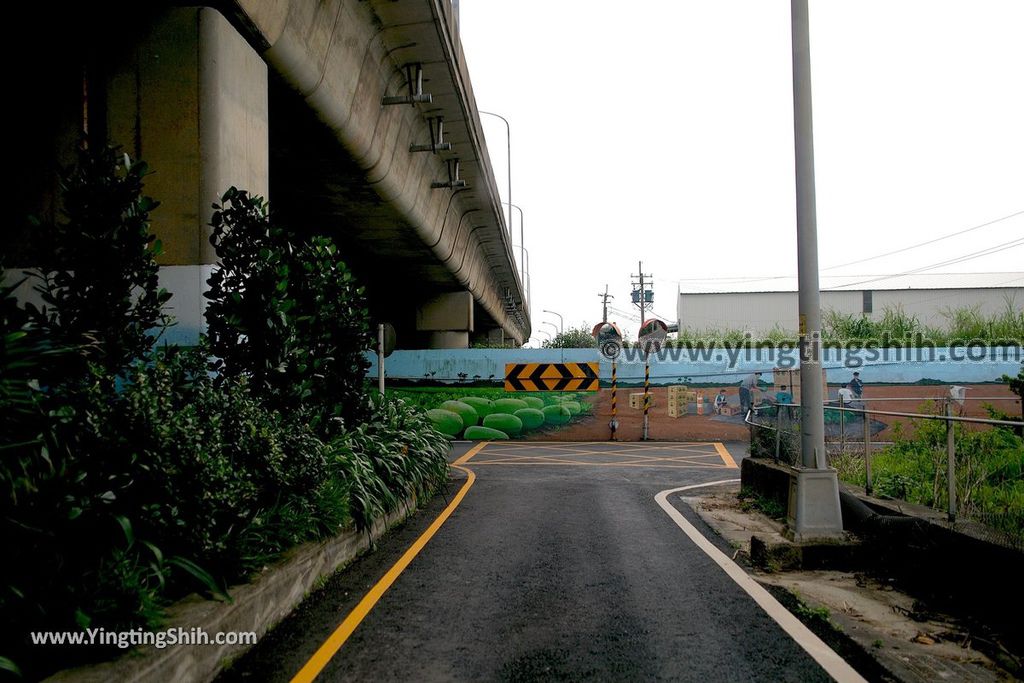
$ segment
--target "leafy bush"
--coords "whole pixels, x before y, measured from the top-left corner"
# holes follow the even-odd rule
[[[332,445],[339,463],[345,471],[352,486],[351,513],[358,528],[365,528],[377,517],[394,509],[398,500],[410,495],[424,496],[448,478],[448,442],[445,437],[434,429],[426,416],[421,410],[399,398],[391,397],[383,398],[378,394],[371,398],[373,419],[343,434]]]
[[[78,648],[57,654],[26,645],[29,630],[71,631],[92,626],[116,630],[157,626],[169,601],[198,588],[216,593],[299,542],[331,536],[354,520],[363,529],[410,494],[425,496],[447,477],[448,444],[418,409],[399,400],[362,397],[367,322],[361,291],[327,239],[315,238],[298,246],[268,223],[263,202],[235,189],[228,192],[214,234],[226,260],[213,279],[210,345],[152,353],[151,329],[167,323],[161,311],[168,295],[156,288],[155,242],[148,233],[148,211],[156,204],[140,195],[145,165],[119,161],[108,151],[87,160],[66,185],[67,223],[54,229],[58,255],[40,286],[47,305],[41,310],[20,308],[8,286],[0,295],[0,536],[12,560],[0,566],[0,670],[22,669],[27,677],[40,677],[58,666],[111,653]],[[221,376],[209,374],[210,346],[219,354]],[[361,415],[373,420],[353,427]]]
[[[215,383],[206,372],[206,356],[201,350],[170,352],[149,365],[137,365],[121,395],[92,406],[98,451],[106,453],[110,479],[130,471],[131,481],[119,495],[125,505],[125,514],[137,514],[140,531],[158,538],[172,550],[201,558],[223,576],[236,578],[244,568],[237,565],[236,540],[238,532],[262,510],[289,496],[303,497],[327,476],[327,449],[300,416],[286,423],[279,414],[268,411],[250,394],[244,378]]]
[[[326,237],[315,237],[300,246],[295,235],[269,221],[267,202],[231,187],[213,213],[211,241],[220,260],[209,281],[207,318],[210,348],[218,359],[214,367],[226,377],[247,376],[270,407],[280,410],[308,409],[317,425],[337,416],[350,421],[365,417],[361,395],[367,362],[363,353],[370,345],[368,317],[363,290],[343,262],[338,259],[335,246]]]
[[[83,349],[88,360],[101,363],[110,377],[116,377],[132,360],[146,356],[153,344],[155,335],[170,322],[163,309],[171,295],[157,285],[159,268],[154,258],[161,252],[161,244],[150,231],[149,214],[159,204],[142,194],[143,178],[149,172],[145,162],[134,162],[110,148],[80,150],[77,166],[61,180],[64,221],[41,228],[41,239],[50,248],[39,250],[51,256],[35,275],[44,305],[41,310],[29,307],[37,325],[61,343]]]

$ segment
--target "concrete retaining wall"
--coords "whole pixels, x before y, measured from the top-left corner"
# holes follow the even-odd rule
[[[408,517],[415,509],[415,501],[407,501],[395,512],[374,524],[369,534],[350,529],[327,541],[305,544],[288,553],[284,559],[248,584],[232,587],[229,592],[233,599],[231,603],[206,600],[194,595],[172,606],[166,628],[201,629],[212,636],[219,632],[255,632],[259,638],[292,611],[317,584],[322,577],[327,577],[369,548],[371,542]],[[158,649],[154,647],[140,647],[111,662],[62,671],[47,679],[51,683],[89,683],[165,681],[212,681],[224,667],[248,649],[248,645],[209,646],[175,646]]]

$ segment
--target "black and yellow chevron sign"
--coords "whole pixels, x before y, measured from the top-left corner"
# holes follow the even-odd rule
[[[539,363],[505,364],[505,385],[506,392],[531,391],[597,391],[599,387],[599,363]]]

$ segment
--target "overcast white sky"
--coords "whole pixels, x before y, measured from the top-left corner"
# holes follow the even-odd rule
[[[600,320],[600,293],[608,283],[615,308],[632,313],[630,278],[640,259],[655,278],[655,313],[674,321],[676,289],[700,291],[735,287],[735,283],[710,278],[796,275],[790,22],[787,0],[652,0],[642,3],[605,0],[460,0],[461,36],[479,108],[504,115],[511,123],[512,200],[525,211],[525,243],[531,257],[533,328],[552,331],[543,308],[562,313],[567,328]],[[1024,0],[810,0],[810,19],[820,264],[823,268],[880,254],[1014,214],[1018,215],[960,236],[893,256],[821,273],[851,275],[900,273],[1024,238]],[[930,272],[1024,271],[1024,244]],[[481,116],[503,201],[507,191],[505,126],[499,119]],[[612,315],[634,334],[638,325],[621,314]],[[772,289],[770,279],[747,287]]]

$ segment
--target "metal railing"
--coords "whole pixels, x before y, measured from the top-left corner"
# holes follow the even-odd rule
[[[966,493],[968,506],[957,506],[964,497],[958,490],[957,453],[957,424],[1024,429],[1020,421],[970,417],[956,414],[957,408],[962,405],[958,399],[921,397],[934,402],[942,409],[940,414],[873,409],[867,403],[914,400],[910,398],[881,398],[856,400],[848,405],[841,400],[824,403],[827,417],[832,417],[835,428],[826,430],[826,446],[831,464],[843,459],[842,464],[849,468],[852,462],[850,456],[862,456],[864,489],[869,495],[875,492],[875,478],[872,465],[879,443],[873,443],[873,417],[893,417],[945,422],[944,462],[939,462],[941,453],[936,450],[932,486],[934,493],[931,504],[932,508],[943,509],[949,522],[954,525],[960,517],[986,525],[996,524],[1001,530],[988,529],[986,536],[1024,550],[1024,525],[1009,519],[996,519],[998,515],[981,510],[970,500],[971,488]],[[751,456],[756,457],[772,457],[775,461],[795,465],[800,464],[800,406],[792,404],[759,405],[749,410],[744,420],[751,428]],[[863,425],[858,436],[848,435],[848,428],[858,422]],[[943,471],[945,475],[945,496],[941,496],[938,489]],[[1006,397],[971,397],[970,400],[1005,400]],[[1024,472],[1016,471],[1018,481],[1024,481]],[[969,462],[971,453],[960,453]],[[849,453],[849,446],[854,446],[854,454]],[[762,433],[769,433],[772,438],[765,438]],[[945,497],[945,506],[938,505]]]

